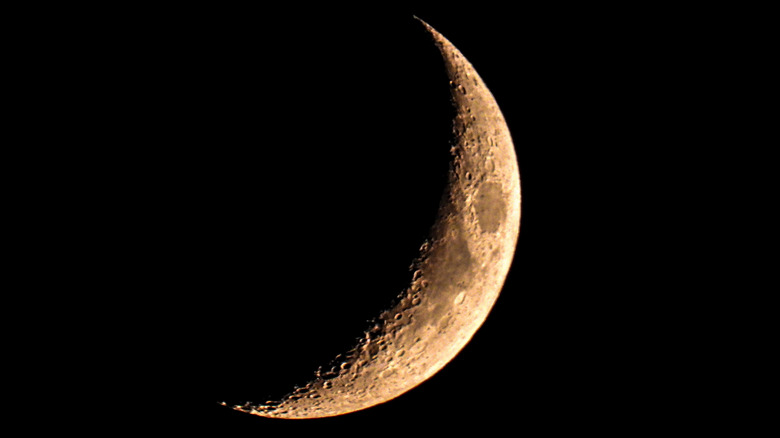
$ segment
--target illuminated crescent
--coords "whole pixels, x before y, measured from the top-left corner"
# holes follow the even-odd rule
[[[520,221],[520,179],[514,147],[504,117],[490,92],[472,66],[450,42],[420,19],[441,52],[450,80],[452,98],[456,113],[453,123],[453,140],[450,145],[451,159],[448,185],[429,239],[421,246],[411,284],[391,307],[379,316],[355,347],[318,372],[310,382],[279,401],[235,406],[237,410],[267,417],[297,419],[335,416],[361,410],[393,399],[415,387],[442,369],[469,341],[486,319],[502,288],[515,251]]]

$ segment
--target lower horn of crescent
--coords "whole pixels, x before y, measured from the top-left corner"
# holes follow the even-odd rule
[[[451,43],[427,24],[422,22],[440,50],[448,72],[457,116],[453,122],[454,142],[448,187],[429,241],[423,244],[411,286],[400,295],[396,305],[383,313],[355,347],[329,366],[319,371],[311,382],[275,403],[236,405],[235,409],[267,417],[288,418],[316,418],[340,415],[360,410],[391,400],[423,382],[444,367],[469,341],[487,317],[501,290],[513,257],[519,229],[520,207],[520,184],[516,156],[506,123],[492,95],[471,65]]]

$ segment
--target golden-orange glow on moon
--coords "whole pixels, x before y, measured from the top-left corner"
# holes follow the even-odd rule
[[[308,384],[276,402],[235,406],[237,410],[267,417],[296,419],[329,417],[361,410],[395,398],[415,387],[442,369],[470,340],[486,319],[502,288],[515,251],[520,221],[520,179],[514,147],[504,118],[492,95],[472,66],[452,44],[434,29],[421,21],[441,52],[449,77],[456,115],[453,121],[454,142],[440,147],[452,147],[448,186],[430,237],[421,247],[412,282],[391,308],[383,312],[357,345],[329,367],[318,373]]]

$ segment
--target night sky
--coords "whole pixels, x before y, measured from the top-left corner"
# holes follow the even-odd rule
[[[621,402],[650,379],[624,371],[641,358],[626,351],[638,339],[619,328],[642,310],[633,294],[651,289],[653,279],[636,275],[624,247],[639,231],[629,224],[639,213],[637,194],[622,178],[641,168],[653,135],[638,123],[629,103],[652,86],[633,75],[644,67],[628,56],[644,48],[625,38],[633,21],[613,22],[598,11],[555,8],[454,6],[449,11],[415,8],[374,11],[303,6],[273,10],[185,9],[120,12],[69,30],[74,40],[52,42],[52,53],[63,53],[60,66],[73,78],[63,92],[86,103],[85,129],[65,124],[62,132],[83,132],[80,142],[95,145],[95,152],[82,151],[92,176],[79,183],[80,203],[100,212],[79,225],[100,236],[92,251],[102,297],[101,331],[112,335],[95,346],[105,361],[98,367],[105,393],[95,399],[129,401],[106,415],[108,435],[130,427],[179,433],[192,430],[218,436],[279,436],[284,432],[369,434],[378,429],[397,435],[488,424],[488,435],[578,428],[632,415]],[[346,349],[411,280],[409,267],[435,218],[447,174],[451,109],[447,80],[437,51],[412,16],[417,14],[450,40],[472,63],[501,106],[513,137],[522,176],[522,217],[517,251],[505,287],[488,319],[465,349],[445,368],[419,387],[388,403],[342,417],[300,421],[271,420],[230,411],[217,402],[266,401],[305,383],[316,369]]]

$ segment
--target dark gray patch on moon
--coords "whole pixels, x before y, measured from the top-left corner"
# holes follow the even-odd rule
[[[454,285],[461,280],[467,284],[470,284],[471,274],[471,270],[473,263],[472,257],[470,252],[467,239],[461,226],[452,224],[456,231],[452,235],[441,240],[438,245],[431,254],[431,258],[426,261],[427,265],[436,268],[424,268],[423,271],[429,274],[422,277],[428,276],[434,283],[442,285],[453,285],[453,291],[455,290]]]
[[[452,271],[447,273],[448,277],[453,279],[458,278],[469,272],[472,264],[472,259],[468,244],[461,231],[452,239],[447,256],[448,260],[448,266]]]
[[[503,197],[503,193],[499,184],[490,182],[483,184],[479,189],[475,201],[475,208],[480,229],[484,232],[497,232],[501,223],[505,220],[506,212]]]

